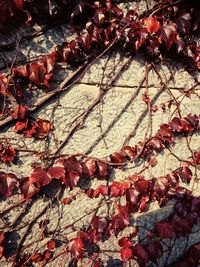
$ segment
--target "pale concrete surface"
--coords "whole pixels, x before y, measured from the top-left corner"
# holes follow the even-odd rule
[[[69,154],[84,153],[100,158],[106,158],[112,153],[122,148],[124,142],[131,130],[136,129],[135,134],[128,144],[133,145],[144,139],[149,121],[149,117],[146,111],[146,105],[142,99],[142,95],[145,91],[145,84],[139,89],[136,88],[145,75],[145,58],[140,55],[134,57],[132,61],[105,95],[102,100],[89,115],[82,128],[72,135],[68,142],[60,152]],[[4,137],[9,139],[12,144],[18,148],[26,144],[27,148],[38,151],[43,151],[47,150],[52,153],[65,138],[74,124],[74,120],[93,103],[99,92],[101,83],[106,83],[112,76],[116,68],[123,58],[117,50],[108,60],[109,54],[97,61],[87,72],[79,83],[60,95],[58,107],[54,110],[56,98],[33,115],[53,121],[54,131],[49,135],[48,146],[44,140],[40,141],[31,138],[25,139],[12,131],[12,127],[7,127],[0,134],[0,138]],[[88,224],[92,214],[86,215],[92,209],[98,206],[101,198],[91,199],[81,194],[70,206],[64,206],[59,202],[49,207],[37,221],[49,219],[50,223],[48,228],[56,233],[56,228],[62,228],[85,215],[82,219],[75,224],[76,229]],[[161,63],[161,75],[167,82],[171,70],[175,71],[174,80],[169,83],[170,91],[181,100],[181,111],[183,116],[193,112],[199,114],[200,106],[199,95],[200,85],[191,97],[185,97],[181,89],[188,89],[195,84],[194,76],[185,71],[182,65],[175,62]],[[165,89],[161,90],[160,82],[155,72],[151,71],[149,75],[149,92],[153,105],[157,105],[159,109],[156,113],[152,112],[151,126],[147,133],[148,136],[154,135],[161,124],[169,122],[172,116],[177,115],[176,107],[173,103],[171,108],[163,112],[161,105],[171,100],[171,96]],[[52,29],[44,36],[38,37],[28,43],[23,43],[22,54],[35,56],[45,53],[56,43],[61,42],[71,35],[65,27],[62,31]],[[19,154],[19,159],[16,163],[9,166],[1,163],[0,171],[13,172],[20,178],[28,176],[34,163],[45,164],[36,156],[24,152]],[[157,156],[158,165],[145,171],[145,177],[150,178],[164,175],[181,166],[180,162],[166,150]],[[172,209],[172,204],[167,207],[160,209],[154,204],[147,213],[133,215],[137,223],[143,223],[153,228],[156,222],[168,217]],[[35,218],[42,210],[49,200],[41,198],[34,202],[19,224],[19,226],[25,225]],[[171,149],[180,157],[185,160],[190,158],[191,154],[186,145],[186,140],[181,137]],[[129,175],[139,171],[145,166],[138,166],[128,165],[125,169],[113,171],[113,179],[122,180]],[[175,246],[169,258],[168,263],[172,262],[184,252],[186,240],[182,238],[176,241]],[[38,223],[35,223],[25,241],[24,246],[41,238],[41,232]],[[116,238],[112,238],[100,245],[105,249],[119,249]],[[199,134],[194,134],[191,140],[191,146],[194,150],[199,148]],[[23,207],[12,210],[7,217],[9,223],[13,221]],[[18,197],[13,197],[1,202],[1,210],[16,201]],[[200,240],[200,233],[190,235],[188,246]],[[81,191],[77,188],[71,191],[65,190],[63,198]],[[19,236],[12,237],[18,242],[28,226],[18,230]],[[166,255],[165,253],[157,266],[164,267]],[[58,266],[61,260],[59,257],[55,262],[50,263],[46,266]],[[94,179],[91,186],[95,188],[102,183]],[[105,212],[105,206],[98,211],[102,216]],[[67,255],[63,266],[68,266],[69,260]],[[8,266],[2,258],[0,266]],[[195,73],[195,77],[200,81],[200,75]],[[103,80],[103,68],[107,65]],[[119,258],[119,254],[113,254],[113,258]],[[136,95],[129,105],[130,97]],[[198,185],[194,193],[199,194]],[[26,251],[36,249],[35,245]],[[103,256],[105,262],[110,259]],[[194,230],[200,229],[199,224]],[[12,58],[12,52],[7,56]],[[116,266],[117,262],[109,266]],[[0,226],[4,222],[0,220]],[[126,235],[130,228],[125,231]],[[139,235],[142,237],[144,233]]]

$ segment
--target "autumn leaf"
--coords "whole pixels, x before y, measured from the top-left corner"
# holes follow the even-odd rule
[[[145,265],[147,264],[149,260],[149,256],[147,250],[146,251],[145,247],[138,243],[139,244],[134,245],[133,249],[133,253],[137,258],[137,262],[138,260],[139,265],[143,266],[147,266]]]
[[[81,164],[82,165],[82,169],[84,174],[89,176],[90,178],[93,177],[96,170],[96,161],[94,159],[90,158],[87,158],[83,160]]]
[[[101,177],[99,178],[105,179],[108,175],[110,170],[109,165],[103,162],[98,160],[97,163],[98,171],[98,175]]]
[[[192,177],[192,171],[186,166],[182,167],[175,173],[181,178],[181,179],[183,182],[188,183],[191,181]]]
[[[126,237],[122,237],[122,238],[118,240],[118,245],[121,247],[129,247],[133,246],[133,242],[129,239],[131,238]]]
[[[27,107],[23,105],[19,104],[15,107],[13,114],[12,115],[13,120],[14,119],[23,120],[27,117],[28,113]]]
[[[11,196],[13,193],[13,192],[17,185],[17,178],[15,174],[10,173],[0,172],[0,194],[1,194],[7,197]]]
[[[176,236],[175,234],[175,230],[172,224],[171,224],[167,222],[161,222],[156,224],[156,228],[158,233],[161,238],[170,239],[174,238]]]
[[[146,249],[148,253],[149,257],[150,258],[152,262],[157,263],[157,261],[163,254],[163,247],[160,241],[154,240],[152,241],[147,245]]]
[[[48,240],[47,247],[49,250],[52,250],[56,248],[56,242],[54,240],[50,240],[49,242]]]
[[[47,120],[37,119],[35,123],[34,122],[35,130],[35,134],[34,132],[33,136],[39,139],[44,139],[49,133],[53,128],[52,124]]]
[[[30,177],[26,177],[28,178],[23,179],[20,184],[20,188],[21,192],[24,197],[25,200],[27,200],[34,195],[39,192],[40,188],[39,184],[35,183],[34,184]]]
[[[13,160],[14,160],[16,156],[16,152],[14,148],[15,147],[10,146],[6,144],[7,145],[4,145],[2,150],[0,152],[0,157],[3,162],[8,163],[13,162]]]
[[[174,21],[168,21],[170,22],[166,22],[161,28],[161,32],[160,37],[165,43],[167,47],[167,49],[171,49],[170,48],[174,42],[175,37],[177,33],[177,27],[176,23],[172,22]]]
[[[131,249],[128,247],[124,247],[120,249],[121,259],[124,261],[128,260],[132,257],[133,253],[132,249]]]
[[[4,96],[10,96],[11,94],[11,92],[9,90],[9,80],[6,76],[2,75],[0,75],[0,94],[2,94]]]
[[[153,17],[148,17],[143,20],[144,24],[147,29],[149,33],[155,33],[160,30],[160,26],[161,28],[159,21],[157,20]]]
[[[32,172],[31,176],[30,177],[30,181],[31,179],[32,183],[35,183],[39,185],[39,186],[43,186],[49,184],[51,180],[49,176],[47,175],[46,170],[40,167],[35,167]]]
[[[107,226],[107,222],[105,218],[97,217],[99,216],[95,216],[92,218],[91,225],[93,226],[97,232],[98,233],[103,233]]]
[[[68,245],[68,250],[71,254],[74,257],[78,259],[82,258],[82,254],[84,246],[84,245],[80,237],[78,237],[76,238],[71,240]]]
[[[50,176],[51,179],[55,178],[56,179],[61,179],[59,178],[64,179],[65,177],[65,168],[61,166],[53,166],[55,167],[50,167],[48,170],[47,175]]]

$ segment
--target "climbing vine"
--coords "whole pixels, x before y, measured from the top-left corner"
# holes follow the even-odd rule
[[[14,266],[44,266],[57,258],[61,258],[59,266],[62,266],[66,256],[70,255],[69,266],[76,266],[80,263],[95,267],[105,266],[101,255],[108,253],[118,253],[124,267],[136,260],[141,267],[152,263],[156,265],[164,253],[168,253],[166,264],[173,247],[167,244],[181,237],[188,238],[200,219],[200,196],[193,194],[193,185],[199,181],[197,174],[200,163],[200,151],[191,149],[187,141],[187,145],[192,155],[191,159],[181,159],[174,155],[180,162],[181,166],[162,177],[144,177],[144,170],[157,165],[156,157],[163,151],[171,149],[178,139],[187,139],[200,131],[199,114],[189,114],[183,117],[181,111],[181,102],[173,95],[153,62],[175,57],[181,60],[188,72],[200,71],[200,47],[197,40],[200,27],[200,10],[196,1],[177,1],[167,0],[159,2],[151,9],[141,14],[134,10],[130,10],[126,13],[112,0],[101,1],[86,0],[70,1],[45,1],[41,6],[41,1],[11,0],[1,0],[0,5],[0,30],[5,31],[15,23],[27,27],[35,23],[44,23],[49,26],[56,22],[69,23],[76,30],[76,35],[72,41],[65,41],[52,49],[49,53],[25,64],[13,64],[0,73],[0,129],[14,123],[13,131],[25,138],[41,139],[46,140],[54,130],[53,122],[36,117],[34,112],[53,97],[66,90],[80,79],[89,67],[105,54],[118,48],[125,53],[124,63],[103,88],[95,100],[88,109],[82,113],[82,120],[75,125],[54,153],[30,150],[14,145],[6,138],[0,139],[0,163],[10,165],[20,158],[19,154],[25,152],[33,154],[46,164],[37,164],[26,177],[21,177],[12,172],[0,171],[0,193],[3,199],[18,195],[21,201],[3,210],[0,215],[5,225],[0,228],[0,258],[6,257],[7,261]],[[151,104],[152,100],[148,93],[148,72],[153,69],[161,82],[161,90],[166,90],[173,99],[159,108],[165,110],[175,104],[177,113],[168,123],[160,125],[155,135],[146,137],[131,147],[128,143],[135,130],[130,133],[121,149],[104,158],[97,158],[82,154],[62,154],[61,150],[76,131],[81,128],[90,112],[96,107],[135,54],[141,52],[147,60],[145,77],[139,86],[146,80],[146,90],[142,98],[148,108],[143,112],[157,112],[159,107]],[[6,249],[10,235],[17,229],[17,222],[23,215],[23,211],[11,226],[5,219],[9,211],[25,203],[25,208],[35,200],[42,198],[49,199],[48,192],[52,185],[56,185],[58,189],[54,197],[45,205],[41,215],[54,203],[60,202],[64,205],[72,205],[79,197],[80,192],[88,199],[101,199],[99,204],[90,213],[92,217],[88,224],[79,229],[72,223],[61,229],[56,229],[53,235],[48,228],[49,220],[40,221],[39,226],[42,232],[43,245],[34,249],[33,253],[26,253],[23,244],[31,228],[41,216],[34,218],[29,224],[29,228],[20,241],[12,256],[8,256]],[[147,212],[151,203],[156,203],[161,207],[165,206],[173,201],[173,208],[167,219],[157,222],[154,228],[147,229],[143,240],[137,239],[140,228],[146,228],[141,225],[134,224],[134,214]],[[120,181],[110,180],[114,170],[123,169],[129,164],[133,165],[139,161],[144,163],[145,167]],[[199,260],[199,245],[194,245],[175,266],[195,266]],[[61,83],[54,87],[56,73],[61,65],[74,69]],[[120,249],[116,251],[101,250],[100,244],[114,236],[117,238]],[[27,96],[35,90],[44,94],[34,106]],[[77,188],[81,190],[62,199],[63,190],[71,191]],[[195,92],[195,86],[181,92],[185,97]],[[103,206],[107,206],[105,215],[97,215],[99,208]],[[91,186],[93,178],[103,183],[95,188]],[[132,226],[130,233],[118,238],[121,233]],[[113,203],[113,209],[108,208]],[[29,244],[30,248],[36,244]],[[64,233],[67,228],[70,232]],[[190,191],[188,185],[192,186]]]

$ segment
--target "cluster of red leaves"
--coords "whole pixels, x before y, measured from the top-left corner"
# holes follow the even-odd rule
[[[51,124],[48,120],[36,119],[30,117],[26,106],[21,105],[17,105],[12,115],[12,118],[18,121],[16,123],[14,129],[14,130],[16,133],[20,133],[24,135],[24,137],[32,137],[32,136],[39,139],[44,139],[49,133],[53,128]]]
[[[126,262],[128,260],[133,259],[137,260],[139,266],[143,267],[147,265],[150,261],[158,265],[158,260],[163,254],[164,249],[162,243],[163,239],[172,239],[182,237],[186,237],[191,233],[193,226],[197,223],[200,216],[200,197],[194,197],[189,190],[180,187],[176,195],[176,199],[177,201],[175,205],[174,210],[170,218],[166,221],[157,222],[155,229],[147,233],[148,243],[144,244],[131,240],[137,235],[138,231],[137,227],[128,237],[123,237],[117,242],[121,248],[120,251],[122,261]],[[87,230],[78,232],[78,236],[68,242],[68,250],[73,258],[81,260],[85,257],[91,256],[90,257],[98,251],[98,243],[108,239],[113,234],[117,235],[121,231],[130,225],[130,213],[127,206],[117,206],[117,214],[115,214],[110,218],[106,217],[94,216]],[[196,257],[193,261],[196,262]],[[89,246],[90,250],[87,250]],[[92,252],[91,248],[94,248]]]
[[[90,179],[95,176],[99,177],[100,179],[104,179],[108,177],[109,173],[109,166],[103,162],[88,158],[80,163],[75,156],[71,156],[64,160],[59,161],[56,166],[48,168],[47,170],[43,168],[39,167],[35,167],[30,177],[28,177],[21,181],[20,186],[21,192],[26,200],[40,191],[41,187],[48,185],[53,179],[60,179],[62,184],[63,184],[68,188],[72,189],[77,186],[81,179]]]
[[[27,86],[27,82],[30,82],[37,86],[49,88],[50,86],[49,81],[52,76],[52,72],[54,69],[58,54],[55,50],[47,56],[43,56],[36,61],[34,61],[26,65],[19,67],[12,68],[12,73],[7,75],[3,74],[0,75],[0,97],[7,97],[9,98],[11,96],[16,98],[18,102],[22,100],[24,92],[24,88],[28,87]]]
[[[136,52],[140,49],[146,48],[148,54],[152,56],[163,56],[166,51],[174,51],[178,54],[183,54],[193,62],[197,69],[200,69],[199,46],[192,41],[192,36],[199,28],[196,17],[196,10],[189,8],[183,3],[174,7],[170,7],[156,15],[140,18],[133,9],[125,15],[120,9],[108,1],[94,1],[93,15],[83,31],[79,33],[76,40],[64,43],[60,46],[56,47],[52,53],[22,67],[13,68],[11,75],[0,75],[0,96],[7,97],[13,94],[13,83],[17,92],[17,97],[21,97],[23,84],[19,84],[20,79],[33,83],[37,86],[50,87],[50,81],[56,62],[64,62],[68,64],[79,64],[87,59],[91,55],[107,47],[114,41],[120,40],[123,45],[132,52]],[[130,241],[137,233],[137,229],[128,237],[121,238],[119,242],[121,257],[124,262],[131,259],[137,259],[140,266],[146,266],[149,261],[156,263],[163,253],[163,248],[159,239],[171,239],[182,236],[188,236],[200,216],[200,198],[192,196],[191,192],[180,186],[180,181],[189,183],[193,175],[188,164],[183,164],[180,168],[165,176],[147,180],[143,176],[133,175],[123,182],[114,182],[109,185],[101,185],[96,190],[90,189],[86,190],[86,194],[91,198],[101,195],[119,199],[123,196],[126,201],[125,206],[115,205],[115,212],[113,216],[106,217],[94,216],[87,230],[81,230],[76,237],[68,242],[67,248],[73,258],[80,260],[84,257],[90,257],[92,252],[88,248],[88,244],[97,252],[97,243],[121,231],[130,225],[130,215],[136,211],[145,212],[152,201],[158,201],[159,205],[163,206],[173,197],[177,201],[172,215],[169,220],[156,223],[156,229],[149,234],[150,242],[144,245]],[[109,164],[88,157],[80,163],[75,156],[71,156],[56,163],[56,165],[47,169],[40,167],[35,167],[30,176],[19,182],[14,174],[0,172],[0,193],[5,196],[11,196],[15,188],[19,187],[24,199],[28,199],[38,193],[42,187],[47,186],[54,179],[58,179],[68,188],[72,189],[79,185],[80,179],[91,179],[95,177],[102,179],[107,179],[110,173]],[[199,129],[199,116],[190,114],[184,118],[174,118],[170,123],[161,125],[156,135],[144,143],[140,142],[134,147],[127,146],[110,156],[112,162],[121,164],[127,160],[133,161],[139,158],[150,159],[155,152],[160,152],[166,147],[173,143],[177,135],[192,134]],[[51,129],[51,122],[29,118],[27,108],[22,105],[18,105],[13,112],[13,119],[18,120],[15,126],[15,131],[22,133],[26,136],[32,136],[44,139]],[[42,267],[46,264],[52,255],[55,244],[51,243],[43,253],[38,252],[31,255],[24,255],[18,266],[24,266],[40,262]],[[6,162],[13,161],[16,152],[8,146],[0,146],[1,159]],[[23,1],[11,0],[6,2],[2,1],[0,5],[7,11],[7,5],[11,3],[8,16],[12,16],[17,6],[22,13]],[[84,1],[79,1],[73,12],[73,16],[80,15],[84,6]],[[199,152],[197,151],[193,154],[194,164],[199,164],[200,158]],[[193,265],[198,259],[193,253],[194,260],[191,255],[186,263]],[[3,252],[2,242],[5,236],[1,232],[0,237],[0,257]],[[63,201],[64,204],[68,204],[77,197],[74,196]],[[101,266],[100,260],[94,264],[94,267]],[[54,7],[49,0],[51,12],[53,13]]]
[[[25,87],[22,82],[20,85],[19,78],[26,79],[30,82],[38,86],[50,87],[49,81],[52,75],[56,62],[64,62],[73,65],[80,64],[103,49],[107,47],[113,42],[119,41],[129,50],[134,53],[141,49],[145,48],[148,54],[157,57],[163,55],[164,51],[169,50],[178,53],[182,53],[193,62],[197,69],[199,69],[199,47],[195,41],[192,41],[192,37],[199,28],[198,17],[196,13],[195,5],[194,1],[190,1],[189,7],[186,3],[182,3],[174,8],[164,9],[161,14],[156,15],[152,17],[140,18],[136,12],[131,10],[124,16],[123,11],[116,6],[110,1],[95,1],[89,18],[89,23],[86,24],[85,29],[81,31],[76,39],[57,46],[49,55],[43,56],[38,60],[21,67],[13,68],[10,75],[1,74],[0,79],[0,95],[8,96],[13,95],[16,97],[16,87],[19,92],[17,97],[22,95],[22,91],[21,87]],[[76,15],[83,12],[83,6],[88,6],[84,1],[80,1],[72,13]],[[15,84],[15,90],[11,90]]]
[[[28,64],[21,67],[17,67],[12,69],[12,74],[14,78],[22,77],[26,78],[30,81],[36,85],[41,86],[50,87],[49,82],[50,77],[51,79],[53,69],[54,69],[56,58],[56,54],[57,53],[53,52],[46,56],[42,56],[38,61],[32,61],[34,62]]]
[[[126,146],[121,150],[112,154],[110,157],[112,162],[117,163],[121,163],[127,160],[134,161],[135,159],[142,158],[142,159],[151,158],[154,152],[160,153],[165,148],[174,142],[176,136],[182,134],[190,134],[195,132],[199,130],[199,116],[190,114],[183,118],[174,117],[172,121],[167,124],[161,125],[155,136],[150,139],[144,143],[140,142],[133,147],[129,146]]]
[[[122,182],[118,182],[114,181],[109,185],[101,185],[96,189],[90,189],[86,190],[87,196],[91,198],[97,198],[100,194],[103,196],[109,195],[110,197],[115,198],[125,196],[126,200],[127,206],[130,212],[143,212],[147,210],[148,204],[154,201],[158,201],[158,205],[162,206],[166,205],[168,201],[176,196],[182,189],[180,186],[180,182],[189,183],[192,178],[192,171],[187,165],[183,164],[183,166],[165,176],[157,177],[147,180],[143,176],[135,175],[130,176]]]
[[[16,267],[26,267],[31,266],[34,264],[40,263],[40,265],[41,267],[46,266],[46,265],[51,258],[56,247],[56,243],[54,240],[50,240],[47,244],[47,249],[46,249],[42,252],[36,252],[32,254],[27,254],[23,255],[23,257],[18,261],[15,260],[15,258],[13,258],[13,263],[14,263]]]
[[[182,237],[187,237],[191,232],[194,225],[197,224],[200,217],[200,197],[196,197],[192,196],[192,194],[189,190],[182,188],[176,195],[177,202],[175,204],[173,213],[170,218],[166,221],[159,222],[156,224],[156,228],[155,235],[159,236],[161,238],[166,239],[170,239]]]
[[[146,210],[149,202],[156,199],[161,206],[174,196],[179,185],[179,180],[186,183],[190,182],[192,174],[188,164],[183,164],[183,166],[166,177],[154,178],[150,180],[145,180],[144,177],[136,176],[129,177],[128,181],[122,183],[114,182],[108,186],[102,185],[95,190],[90,188],[85,193],[91,198],[96,197],[100,194],[104,196],[108,194],[112,197],[118,197],[126,194],[127,203],[129,203],[129,209],[133,212],[137,210],[142,211]],[[109,164],[102,161],[91,158],[86,158],[80,163],[75,156],[71,156],[66,159],[62,159],[54,166],[47,169],[40,167],[35,167],[32,172],[31,176],[27,177],[20,184],[20,189],[25,199],[28,199],[40,191],[41,187],[48,185],[52,179],[60,179],[62,183],[68,188],[72,189],[78,185],[81,179],[91,179],[95,176],[101,179],[107,178],[110,172]],[[138,145],[131,147],[127,146],[120,151],[111,155],[111,162],[120,163],[127,159],[132,160],[136,159],[139,156],[144,159],[155,151],[158,152],[162,151],[166,146],[173,142],[177,134],[189,134],[194,132],[199,129],[199,120],[197,116],[189,114],[188,116],[182,119],[174,118],[170,123],[162,125],[154,137],[147,141],[143,147],[142,151],[138,149]],[[28,133],[38,138],[44,138],[49,131],[49,127],[45,127],[46,123],[41,124],[40,128],[36,127],[28,131],[23,125],[26,125],[27,117],[27,110],[23,105],[18,105],[12,117],[19,120],[16,125],[17,129],[21,131],[25,129],[23,133],[26,137]],[[6,155],[6,159],[11,161],[16,154],[10,153],[14,150],[8,147]],[[199,161],[199,154],[197,150],[194,154],[195,156],[195,161]],[[66,203],[71,201],[74,199],[67,199]]]
[[[6,142],[2,142],[4,143],[0,143],[0,159],[2,162],[9,163],[13,162],[16,156],[16,150]]]
[[[32,21],[39,23],[45,23],[50,24],[54,21],[68,22],[71,21],[71,23],[76,25],[76,18],[81,15],[83,22],[79,22],[79,27],[83,23],[87,17],[86,15],[92,13],[94,0],[78,0],[74,1],[66,0],[43,0],[42,2],[37,0],[23,1],[25,0],[2,0],[0,4],[0,28],[6,28],[7,25],[13,26],[15,27],[26,22],[25,27],[28,22]]]
[[[136,259],[140,267],[141,266],[146,266],[146,264],[150,261],[151,261],[156,264],[157,264],[157,260],[162,256],[163,252],[163,247],[160,241],[158,240],[153,240],[150,242],[145,246],[139,243],[133,244],[133,243],[130,238],[131,237],[122,237],[118,242],[119,246],[121,247],[120,251],[121,255],[121,259],[125,262],[131,259],[132,258]]]
[[[80,260],[84,257],[85,257],[87,253],[93,253],[90,251],[86,252],[88,247],[98,248],[96,247],[99,242],[103,240],[103,237],[109,238],[112,234],[116,234],[124,229],[130,224],[130,220],[127,207],[119,206],[118,205],[117,212],[117,213],[110,219],[102,217],[96,216],[93,217],[90,224],[89,229],[86,230],[88,231],[81,231],[78,233],[78,237],[73,239],[69,241],[68,246],[68,250],[73,258],[80,259]]]

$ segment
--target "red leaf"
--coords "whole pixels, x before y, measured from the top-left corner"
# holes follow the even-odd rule
[[[71,156],[69,157],[64,161],[64,165],[69,172],[73,171],[78,173],[81,174],[82,174],[82,167],[80,163],[78,161],[75,156]]]
[[[32,183],[36,183],[40,185],[38,186],[43,186],[49,184],[51,180],[47,174],[45,170],[40,167],[36,167],[36,169],[35,167],[31,175],[30,179]]]
[[[40,188],[39,184],[34,184],[31,179],[32,178],[28,177],[24,179],[20,184],[21,193],[23,194],[25,200],[27,200],[34,195],[39,192]]]
[[[82,34],[77,38],[79,39],[77,39],[80,44],[83,48],[83,49],[88,50],[91,48],[91,36],[87,31],[88,30],[83,31]]]
[[[158,22],[155,18],[151,17],[148,17],[144,19],[144,23],[149,33],[155,33],[160,29],[160,25],[159,20]]]
[[[125,146],[123,149],[123,150],[126,155],[127,156],[128,156],[130,160],[133,160],[134,159],[136,155],[136,151],[135,148],[129,146]]]
[[[66,174],[65,181],[64,180],[65,185],[70,187],[70,189],[72,189],[77,186],[78,183],[80,179],[80,174],[76,172],[70,171],[72,172],[69,172]]]
[[[49,250],[52,250],[56,248],[56,244],[54,240],[50,240],[49,242],[48,240],[47,247]]]
[[[42,256],[41,253],[35,253],[31,256],[31,260],[35,263],[39,262],[42,260]]]
[[[36,125],[33,120],[33,122],[28,121],[28,118],[27,120],[28,123],[25,129],[24,128],[22,132],[25,138],[26,137],[32,137],[36,132]]]
[[[0,260],[3,256],[4,248],[0,245]]]
[[[27,69],[26,65],[23,66],[15,68],[12,69],[12,72],[13,76],[21,76],[27,78],[28,76]]]
[[[157,263],[157,259],[161,257],[163,254],[163,248],[160,241],[155,241],[157,240],[150,242],[146,248],[150,259],[151,259],[152,262]]]
[[[61,179],[59,178],[64,179],[65,177],[65,168],[63,167],[59,167],[59,166],[57,167],[50,167],[48,170],[47,175],[50,176],[51,179],[55,178],[56,179]]]
[[[192,177],[192,172],[187,166],[183,166],[185,167],[182,167],[176,172],[183,182],[188,183],[189,183]]]
[[[28,118],[22,121],[17,121],[17,123],[16,123],[14,128],[14,132],[19,133],[24,130],[27,130],[29,121],[28,122]],[[32,133],[35,133],[35,129],[34,132]]]
[[[147,144],[146,146],[149,147],[158,152],[161,152],[164,147],[163,142],[161,139],[155,137],[151,139],[150,140]]]
[[[26,106],[20,104],[16,106],[12,115],[12,118],[15,119],[24,120],[27,116],[28,111],[27,110]]]
[[[78,237],[76,238],[71,240],[68,245],[68,250],[71,254],[74,257],[78,259],[82,257],[82,251],[84,247],[84,245],[80,237]]]
[[[161,125],[159,130],[158,133],[160,135],[163,137],[170,137],[172,133],[170,126],[168,124],[165,124]]]
[[[122,247],[130,247],[134,244],[133,243],[128,237],[125,237],[121,238],[118,242],[119,246]]]
[[[8,78],[2,75],[0,75],[0,94],[2,94],[4,96],[10,96],[11,94],[9,91],[9,82]]]
[[[121,255],[121,259],[124,261],[128,260],[132,257],[133,253],[133,252],[130,248],[126,247],[125,248],[121,248],[120,251]]]
[[[89,176],[90,178],[93,177],[94,174],[96,170],[96,161],[94,159],[90,158],[87,158],[83,160],[81,164],[82,166],[83,172],[84,174]]]
[[[102,196],[106,196],[108,193],[108,186],[104,185],[100,185],[98,188],[98,190],[101,194]]]
[[[110,155],[111,161],[115,163],[122,163],[124,158],[121,151],[117,152],[116,152]]]
[[[199,165],[200,163],[200,151],[195,151],[194,154],[194,160],[195,164]]]
[[[47,250],[45,252],[44,250],[43,256],[44,260],[43,258],[43,265],[41,266],[45,266],[47,261],[51,258],[52,254],[52,252]]]
[[[99,261],[94,263],[93,267],[103,267],[102,261],[100,259]]]
[[[156,224],[156,228],[158,233],[161,238],[171,239],[175,237],[176,235],[175,236],[175,231],[173,225],[167,222],[166,223],[162,222],[164,223],[158,223]]]
[[[16,175],[15,175],[11,173],[0,172],[0,194],[1,194],[8,197],[12,195],[13,193],[13,191],[16,187],[17,183],[17,179]]]
[[[125,190],[125,189],[129,188],[129,184],[126,182],[123,183],[117,182],[114,181],[110,187],[110,194],[112,197],[116,197],[121,196],[124,194]]]
[[[148,193],[149,183],[148,181],[142,178],[141,179],[135,182],[134,185],[137,191],[142,194],[145,195]]]
[[[2,152],[1,152],[0,156],[2,161],[8,163],[13,161],[16,155],[16,153],[15,149],[11,146],[5,145]]]
[[[142,212],[143,212],[147,209],[148,205],[147,204],[150,198],[149,195],[145,195],[147,196],[142,196],[140,202],[139,207],[139,211]]]
[[[94,216],[92,219],[91,225],[94,227],[98,234],[99,233],[103,233],[107,226],[107,222],[105,218],[101,218],[97,216]]]
[[[138,200],[138,198],[139,192],[134,188],[128,188],[130,189],[126,190],[126,198],[127,202],[130,207],[133,207],[133,205],[137,204]]]
[[[169,22],[164,24],[161,28],[161,39],[163,39],[166,44],[167,48],[167,49],[171,49],[170,48],[172,45],[177,32],[177,26],[173,21],[169,21]]]
[[[0,231],[0,259],[4,256],[3,255],[4,249],[2,245],[1,247],[2,242],[3,244],[4,238],[4,232]]]
[[[101,161],[97,161],[98,171],[99,176],[104,179],[105,178],[108,176],[109,172],[109,165]]]
[[[64,198],[62,202],[63,202],[64,205],[67,205],[71,203],[72,201],[72,199],[70,198]]]
[[[177,118],[173,118],[170,124],[171,128],[173,132],[178,132],[178,133],[182,131],[183,129],[182,122],[181,124],[181,119],[176,117]]]
[[[47,120],[38,119],[35,123],[35,130],[34,137],[38,138],[39,139],[44,139],[49,133],[53,128],[51,123]]]
[[[20,11],[20,12],[23,11],[24,0],[14,0],[10,1],[6,0],[2,0],[0,3],[0,23],[3,24],[8,20],[12,18],[16,13]]]
[[[176,233],[177,238],[179,236],[187,236],[191,231],[191,227],[192,227],[188,221],[188,220],[178,217],[172,222],[172,223]]]
[[[149,256],[147,252],[142,245],[138,244],[136,244],[133,248],[133,254],[136,255],[139,265],[143,266],[147,266],[145,265],[147,264],[149,260]]]

